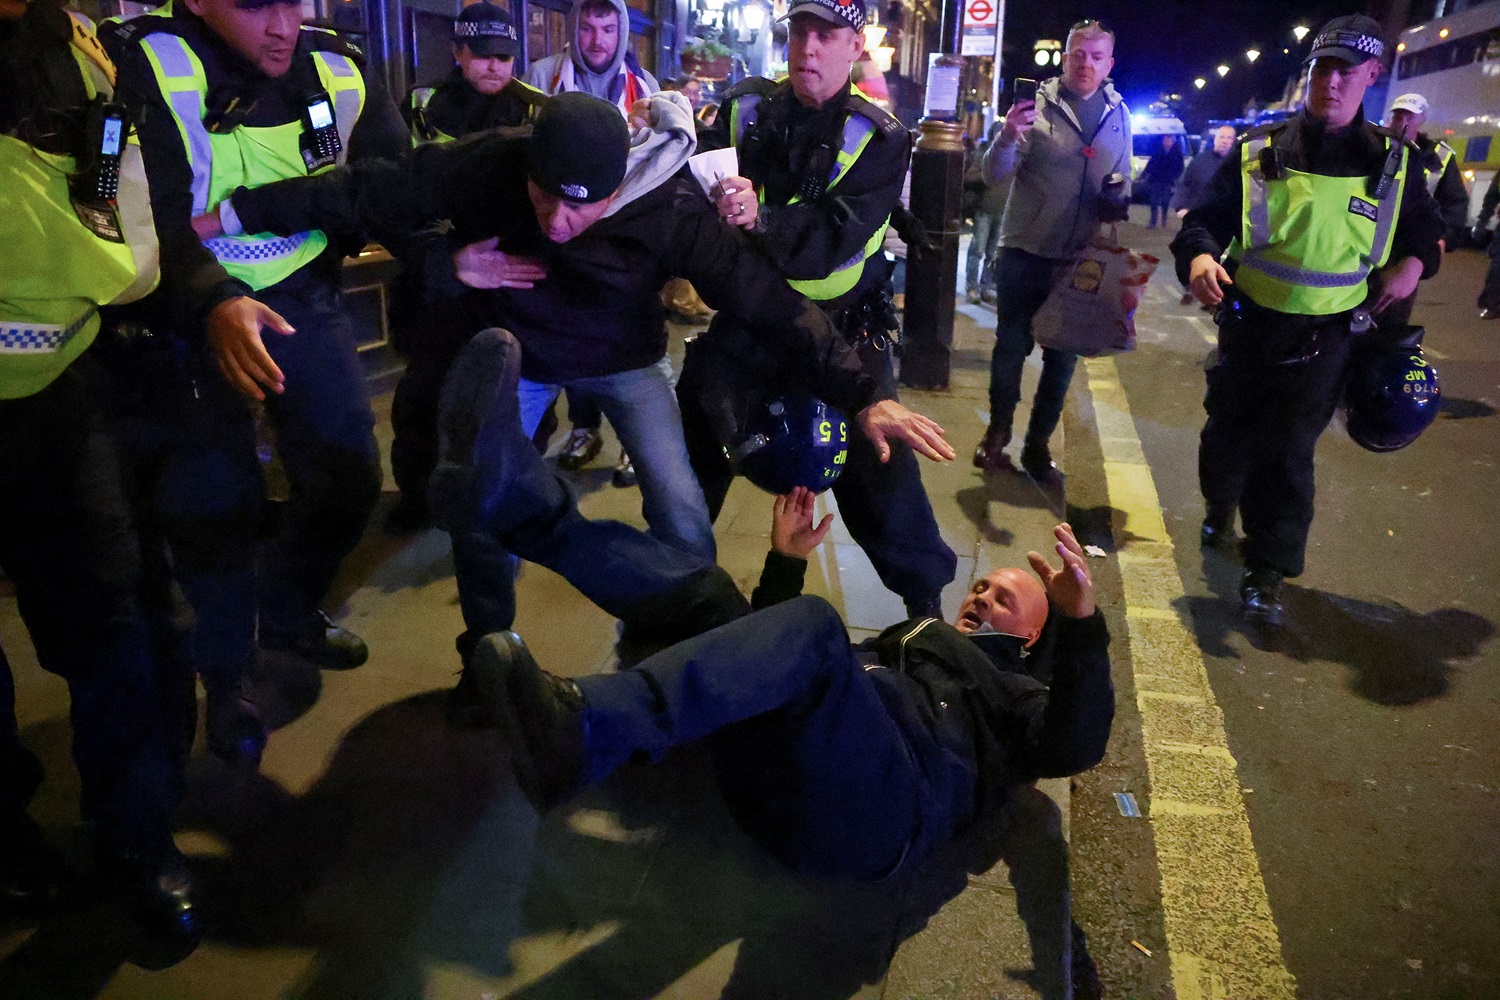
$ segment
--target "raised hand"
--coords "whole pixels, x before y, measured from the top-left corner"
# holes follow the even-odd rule
[[[776,496],[773,505],[773,516],[771,532],[771,546],[774,551],[793,558],[804,559],[821,543],[831,527],[834,514],[828,513],[815,526],[813,521],[816,496],[808,488],[799,486],[790,493]]]
[[[1058,541],[1056,550],[1063,560],[1062,568],[1055,568],[1040,553],[1033,551],[1027,554],[1028,561],[1043,583],[1050,601],[1066,616],[1085,619],[1094,613],[1093,586],[1084,551],[1067,522],[1054,527],[1054,535]]]

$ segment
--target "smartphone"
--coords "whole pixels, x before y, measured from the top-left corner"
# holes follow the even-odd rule
[[[1013,104],[1028,102],[1034,103],[1037,95],[1038,83],[1035,79],[1023,78],[1014,78],[1012,88]]]

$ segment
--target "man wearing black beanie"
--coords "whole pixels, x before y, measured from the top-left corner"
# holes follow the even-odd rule
[[[853,415],[878,450],[899,439],[935,460],[953,457],[937,425],[884,396],[828,322],[736,233],[720,224],[713,207],[683,167],[695,146],[693,118],[679,95],[658,95],[650,100],[645,126],[631,132],[613,104],[574,92],[556,97],[543,109],[530,136],[483,134],[456,143],[422,146],[405,160],[369,164],[232,195],[221,213],[224,224],[256,232],[294,231],[311,223],[333,231],[368,231],[378,238],[398,238],[446,219],[453,264],[426,278],[430,288],[470,296],[482,326],[508,329],[523,345],[519,414],[528,435],[561,386],[580,386],[599,401],[640,471],[644,515],[653,536],[676,548],[712,560],[716,549],[703,495],[690,469],[673,387],[658,289],[668,277],[687,277],[710,303],[781,346],[785,356],[803,359],[817,396]],[[482,635],[511,627],[515,609],[509,557],[487,536],[450,522],[466,632],[458,644],[464,655]],[[445,503],[435,482],[432,501]]]

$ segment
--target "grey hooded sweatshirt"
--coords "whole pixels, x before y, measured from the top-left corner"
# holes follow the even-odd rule
[[[532,63],[524,81],[550,95],[574,91],[586,92],[621,106],[622,111],[629,112],[629,77],[633,76],[638,99],[654,94],[660,89],[654,77],[627,57],[629,50],[629,12],[624,0],[606,0],[618,13],[620,26],[616,50],[610,62],[600,72],[595,72],[586,65],[577,41],[583,0],[576,0],[568,16],[570,44],[561,52]]]

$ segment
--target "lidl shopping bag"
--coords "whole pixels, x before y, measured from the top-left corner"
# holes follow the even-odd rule
[[[1039,345],[1090,357],[1130,351],[1137,345],[1133,314],[1160,259],[1119,245],[1114,226],[1102,229],[1071,262],[1058,271],[1047,299],[1032,320],[1032,334]]]

